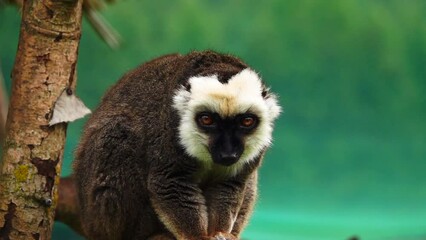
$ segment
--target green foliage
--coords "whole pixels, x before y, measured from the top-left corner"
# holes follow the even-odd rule
[[[274,146],[266,158],[261,174],[260,201],[252,223],[245,234],[250,239],[343,239],[355,234],[367,239],[397,236],[405,239],[425,234],[426,170],[426,2],[419,0],[404,1],[390,0],[340,0],[318,1],[312,0],[226,1],[222,0],[198,1],[147,1],[127,0],[110,7],[102,13],[121,34],[124,40],[122,48],[117,51],[109,50],[85,23],[78,68],[78,93],[93,110],[103,94],[123,73],[144,61],[166,53],[177,52],[184,53],[194,49],[213,49],[238,55],[251,64],[278,93],[285,110],[277,124]],[[16,49],[19,20],[16,10],[7,8],[0,10],[0,56],[6,76],[10,71]],[[65,174],[69,174],[72,155],[82,125],[81,121],[70,125],[67,145]]]

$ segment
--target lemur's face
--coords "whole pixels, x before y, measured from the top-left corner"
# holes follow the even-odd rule
[[[259,123],[259,118],[254,113],[248,112],[238,114],[234,116],[221,117],[217,112],[201,111],[195,115],[194,121],[196,122],[200,132],[208,136],[208,142],[207,147],[214,163],[229,166],[237,162],[243,154],[245,147],[245,139],[250,138],[250,135],[254,133]]]
[[[189,79],[189,90],[183,87],[178,90],[174,97],[174,106],[177,110],[181,118],[179,129],[180,142],[187,153],[203,162],[219,164],[225,166],[230,166],[234,164],[241,166],[245,163],[250,161],[260,154],[264,149],[270,145],[273,123],[279,114],[280,110],[275,96],[267,91],[256,73],[248,68],[228,79],[228,83],[220,83],[217,76],[193,77]]]

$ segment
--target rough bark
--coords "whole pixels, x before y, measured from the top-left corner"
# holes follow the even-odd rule
[[[3,150],[3,157],[0,166],[0,239],[50,239],[58,197],[58,187],[66,130],[66,123],[61,123],[50,127],[48,123],[52,115],[55,102],[64,90],[73,90],[75,85],[75,72],[79,40],[81,33],[81,25],[82,1],[56,0],[25,0],[23,10],[21,28],[17,55],[12,75],[12,89],[10,107],[6,125],[6,137]]]
[[[93,28],[103,41],[107,43],[109,47],[113,49],[117,49],[120,45],[122,40],[120,34],[111,26],[107,20],[103,18],[99,12],[105,5],[105,3],[112,3],[116,0],[83,0],[83,9],[88,21]],[[16,5],[21,8],[23,4],[23,0],[7,0],[4,2]],[[74,1],[72,0],[62,0],[65,1]]]

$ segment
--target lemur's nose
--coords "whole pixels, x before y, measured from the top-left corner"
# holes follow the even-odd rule
[[[238,161],[239,158],[237,153],[232,153],[221,152],[219,156],[220,156],[221,162],[224,165],[229,166],[233,164]]]

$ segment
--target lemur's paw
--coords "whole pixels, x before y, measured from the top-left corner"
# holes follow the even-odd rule
[[[216,234],[213,238],[215,240],[237,240],[239,239],[230,233],[222,233],[220,232]]]

